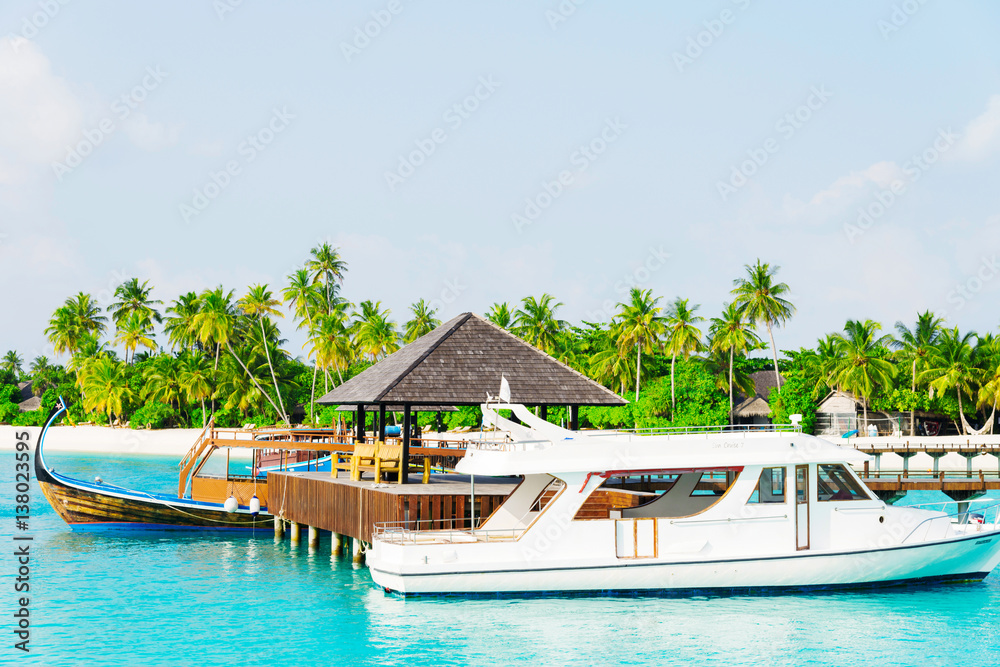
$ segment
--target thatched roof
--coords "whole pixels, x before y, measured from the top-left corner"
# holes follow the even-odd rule
[[[750,374],[755,390],[753,395],[748,397],[739,397],[733,413],[735,417],[768,417],[771,412],[768,402],[771,390],[777,386],[774,370],[762,370]]]
[[[41,406],[41,398],[33,396],[25,400],[18,404],[18,407],[21,412],[25,412],[38,410]]]
[[[20,396],[21,401],[25,401],[30,399],[33,395],[33,386],[32,381],[23,381],[17,384],[17,385]]]
[[[465,313],[456,317],[359,374],[318,400],[323,404],[403,404],[436,406],[441,405],[478,405],[499,392],[502,374],[510,384],[512,402],[534,405],[625,405],[626,401],[614,393],[486,320],[472,313]]]
[[[739,417],[766,417],[770,415],[771,411],[769,405],[765,400],[758,396],[754,396],[746,399],[742,402],[734,407],[734,416]]]

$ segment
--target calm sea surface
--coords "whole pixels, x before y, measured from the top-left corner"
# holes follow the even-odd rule
[[[5,452],[8,463],[0,483],[3,553],[3,610],[1,665],[220,665],[401,664],[634,664],[986,665],[995,663],[1000,649],[1000,571],[982,583],[877,591],[753,597],[490,599],[402,599],[376,590],[365,568],[353,569],[349,559],[330,560],[328,540],[315,552],[274,540],[272,533],[204,538],[166,533],[108,534],[72,533],[35,488],[32,493],[30,530],[19,535],[31,535],[31,654],[13,650],[14,572],[14,453]],[[98,474],[107,482],[129,487],[168,492],[176,488],[176,457],[52,454],[46,460],[59,471],[88,481]],[[915,503],[939,498],[925,495],[906,499]]]

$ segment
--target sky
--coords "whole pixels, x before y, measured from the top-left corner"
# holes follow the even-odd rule
[[[706,319],[718,315],[745,266],[759,259],[778,267],[798,312],[774,334],[780,350],[810,346],[850,318],[912,323],[919,311],[932,310],[963,330],[994,331],[1000,326],[1000,202],[997,186],[1000,141],[1000,7],[987,3],[920,0],[810,3],[737,0],[682,3],[567,0],[464,2],[400,0],[331,3],[224,0],[148,3],[65,0],[5,0],[0,11],[0,350],[56,358],[43,333],[54,310],[80,290],[107,306],[117,285],[130,277],[148,280],[165,305],[184,292],[223,285],[240,295],[259,282],[278,292],[319,242],[333,243],[349,263],[342,294],[351,301],[380,300],[402,324],[413,301],[427,299],[443,321],[466,310],[484,314],[492,303],[551,293],[566,321],[607,321],[634,285],[668,301],[686,297]],[[302,354],[303,335],[287,317],[280,325],[292,356]]]

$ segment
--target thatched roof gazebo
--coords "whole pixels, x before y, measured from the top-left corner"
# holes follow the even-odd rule
[[[566,405],[570,411],[570,428],[577,428],[579,406],[618,406],[628,403],[618,395],[490,322],[472,313],[463,313],[394,353],[317,400],[322,404],[357,406],[356,438],[364,439],[365,410],[378,406],[379,439],[384,439],[385,413],[388,407],[403,406],[403,457],[408,455],[412,411],[434,409],[438,406],[460,406],[481,405],[489,395],[497,395],[503,376],[509,382],[512,402],[541,407],[542,414],[549,405]]]

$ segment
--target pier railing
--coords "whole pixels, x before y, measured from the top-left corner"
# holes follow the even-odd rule
[[[449,519],[414,520],[376,523],[374,526],[373,539],[395,544],[437,544],[482,543],[505,541],[515,541],[524,533],[525,528],[497,529],[484,530],[475,527],[472,518],[455,518]],[[445,527],[437,527],[444,523]],[[478,516],[475,523],[479,521]]]

